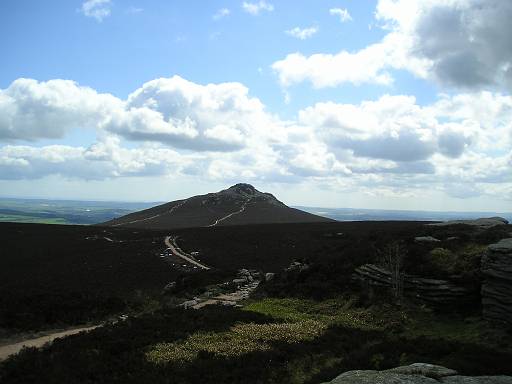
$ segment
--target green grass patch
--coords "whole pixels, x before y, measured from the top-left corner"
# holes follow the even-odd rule
[[[160,343],[152,346],[146,354],[146,358],[150,362],[158,364],[182,361],[194,361],[200,352],[205,352],[215,355],[230,358],[239,357],[250,352],[267,351],[272,349],[272,343],[279,342],[289,344],[295,344],[313,339],[321,335],[327,327],[324,323],[312,320],[305,320],[292,323],[280,323],[260,324],[248,323],[235,325],[228,332],[219,332],[195,333],[185,340],[172,343]]]
[[[389,319],[390,314],[376,313],[367,309],[355,307],[353,299],[341,297],[318,302],[310,300],[293,298],[269,298],[253,302],[245,306],[242,310],[255,312],[263,314],[279,320],[293,322],[309,320],[315,320],[327,325],[334,325],[364,330],[377,330],[385,328],[394,322]]]
[[[64,218],[45,218],[37,217],[26,215],[18,215],[0,214],[0,222],[26,223],[49,224],[69,224]]]

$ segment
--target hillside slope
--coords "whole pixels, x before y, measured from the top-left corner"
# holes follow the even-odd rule
[[[237,184],[227,189],[219,192],[196,196],[186,199],[171,202],[137,212],[103,223],[109,226],[138,228],[167,229],[230,225],[277,223],[334,222],[334,220],[315,215],[296,209],[287,206],[268,193],[262,193],[249,184]]]

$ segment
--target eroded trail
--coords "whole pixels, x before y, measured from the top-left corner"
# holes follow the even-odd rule
[[[207,270],[211,269],[207,266],[202,264],[195,260],[190,256],[179,250],[174,242],[174,240],[171,236],[167,236],[164,241],[169,250],[176,256],[200,268],[206,270]]]
[[[161,213],[153,216],[135,220],[127,222],[115,224],[111,226],[116,227],[126,225],[143,222],[151,220],[160,217],[164,215],[171,214],[177,209],[179,208],[186,203],[186,200],[183,200],[183,201],[176,205],[171,208],[166,212]]]
[[[82,332],[86,332],[96,328],[101,325],[85,327],[71,329],[54,333],[40,337],[26,340],[12,344],[0,345],[0,361],[7,359],[10,356],[17,353],[24,347],[34,347],[38,348],[49,342],[51,342],[56,339],[61,338]]]
[[[246,200],[240,209],[240,210],[233,212],[223,217],[218,219],[212,224],[208,225],[208,227],[212,227],[217,225],[221,222],[235,215],[242,213],[245,209],[248,204],[251,200],[252,199],[247,199],[249,200]]]

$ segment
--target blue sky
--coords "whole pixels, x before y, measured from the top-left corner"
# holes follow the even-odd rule
[[[274,193],[290,204],[340,207],[512,211],[512,99],[512,49],[507,42],[512,6],[500,0],[250,1],[159,1],[101,0],[51,1],[5,0],[0,5],[0,188],[4,196],[165,201],[211,191],[242,181]]]
[[[112,1],[109,7],[111,14],[99,22],[93,17],[85,17],[81,9],[82,1],[5,1],[2,5],[0,30],[5,57],[13,58],[3,63],[0,78],[3,89],[19,76],[41,80],[70,79],[83,85],[123,98],[148,80],[178,74],[185,79],[198,83],[242,82],[273,112],[286,114],[292,116],[297,108],[309,105],[319,100],[354,102],[383,93],[382,87],[367,86],[309,92],[309,87],[296,87],[290,91],[296,93],[289,108],[284,102],[281,90],[270,67],[275,60],[297,50],[309,55],[318,52],[337,53],[340,49],[353,50],[379,40],[385,34],[380,28],[368,28],[374,21],[375,1],[324,1],[320,7],[316,2],[281,1],[272,12],[262,11],[257,17],[243,11],[243,1],[144,1]],[[302,40],[289,36],[284,32],[298,26],[302,28],[313,27],[319,28],[313,38]],[[350,15],[356,22],[341,23],[338,16],[329,15],[329,9],[350,5]],[[419,86],[405,77],[396,87],[407,87],[413,92]],[[230,14],[218,19],[214,16],[222,9],[229,9]]]

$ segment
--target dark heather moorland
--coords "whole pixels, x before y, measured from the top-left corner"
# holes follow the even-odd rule
[[[95,330],[58,340],[40,349],[28,348],[0,363],[0,383],[317,383],[330,380],[342,372],[354,369],[383,369],[416,362],[441,364],[468,375],[512,374],[512,339],[510,325],[482,319],[480,260],[488,245],[510,236],[512,225],[503,225],[487,228],[458,225],[438,227],[419,222],[326,222],[318,223],[247,225],[177,229],[168,231],[117,227],[20,224],[0,223],[2,250],[0,261],[0,330],[4,342],[36,333],[73,326],[104,324]],[[353,277],[357,267],[370,263],[384,267],[392,249],[400,251],[401,271],[417,277],[443,279],[464,288],[467,294],[453,302],[425,301],[405,283],[399,295],[385,287],[373,289]],[[180,303],[236,289],[234,281],[240,269],[248,269],[262,281],[249,298],[232,307],[209,305],[197,310],[183,308]],[[164,238],[172,235],[180,249],[212,269],[201,270],[167,253]],[[440,242],[415,242],[417,236],[433,236]]]

